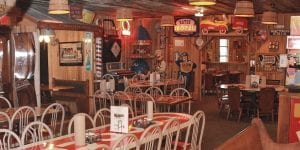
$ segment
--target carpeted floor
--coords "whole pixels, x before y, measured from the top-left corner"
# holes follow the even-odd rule
[[[250,126],[251,119],[246,116],[244,118],[243,115],[240,123],[238,123],[234,118],[230,120],[226,120],[226,116],[220,116],[218,111],[217,102],[216,96],[204,96],[201,101],[200,101],[193,103],[192,107],[193,113],[197,110],[202,110],[205,112],[206,118],[206,122],[203,139],[202,145],[202,149],[205,150],[211,150],[221,144],[234,135],[238,133],[248,126],[249,124]],[[276,137],[277,122],[273,123],[269,118],[262,118],[267,129],[270,135],[273,139],[273,140],[277,138]]]

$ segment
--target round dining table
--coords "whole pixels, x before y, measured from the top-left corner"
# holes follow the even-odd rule
[[[58,150],[77,149],[78,147],[75,146],[75,139],[74,134],[69,134],[63,136],[43,141],[29,144],[21,147],[21,149],[26,150],[32,150],[53,149]],[[121,133],[111,132],[110,130],[110,126],[109,124],[107,125],[98,127],[90,129],[89,128],[89,132],[91,132],[100,137],[98,141],[91,144],[87,144],[83,147],[81,147],[78,149],[97,149],[97,146],[103,145],[104,144],[108,146],[108,147],[112,147],[118,138],[127,133]],[[180,113],[154,113],[154,118],[153,116],[152,124],[158,124],[162,130],[169,119],[174,118],[178,119],[180,123],[180,129],[182,129],[188,127],[188,126],[190,122],[189,122],[192,116],[188,114]],[[144,119],[148,116],[144,115],[141,115],[136,117],[129,120],[129,133],[133,134],[140,138],[142,134],[145,129],[143,128],[138,127],[134,127],[133,124],[136,120]]]

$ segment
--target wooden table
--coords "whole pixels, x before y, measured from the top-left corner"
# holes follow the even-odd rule
[[[166,79],[166,80],[153,83],[152,85],[149,80],[145,80],[131,81],[129,82],[129,86],[134,87],[144,88],[154,86],[158,86],[173,85],[179,85],[184,84],[182,80],[176,79]]]
[[[71,134],[63,136],[52,139],[23,146],[21,149],[30,150],[32,149],[37,150],[46,149],[50,147],[51,147],[56,150],[76,149],[75,143],[74,134]],[[116,140],[125,134],[119,133],[110,132],[110,127],[111,126],[107,125],[105,126],[97,127],[93,129],[90,129],[93,133],[102,135],[101,136],[101,140],[97,142],[92,144],[88,144],[84,147],[80,148],[87,149],[97,149],[97,148],[100,144],[104,144],[110,147],[112,147]],[[176,118],[179,120],[180,124],[180,129],[186,128],[189,124],[189,121],[192,116],[188,114],[178,113],[155,113],[154,116],[154,123],[156,123],[160,125],[161,129],[163,128],[169,118]],[[142,116],[138,116],[134,118],[129,121],[129,128],[130,126],[129,132],[135,135],[139,138],[145,129],[136,127],[132,127],[132,123],[137,120],[140,119],[146,118],[146,114]]]
[[[284,91],[285,89],[285,87],[280,85],[272,85],[260,86],[257,88],[246,87],[246,84],[222,84],[218,87],[221,89],[226,89],[224,90],[228,89],[228,86],[237,86],[241,89],[240,90],[244,91],[257,92],[261,90],[259,89],[266,87],[270,87],[275,88],[275,91],[280,92],[280,91]]]

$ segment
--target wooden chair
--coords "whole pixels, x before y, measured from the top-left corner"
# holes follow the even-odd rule
[[[93,119],[94,123],[96,127],[98,126],[102,126],[106,124],[106,121],[109,117],[110,119],[110,109],[106,108],[101,108],[103,109],[98,110],[95,115]],[[97,123],[99,119],[99,124],[97,124]]]
[[[170,96],[178,97],[183,96],[191,98],[191,96],[188,90],[187,90],[183,88],[177,88],[173,90],[170,94]],[[184,108],[185,110],[184,105],[186,103],[181,103],[183,104],[177,105],[177,111],[175,112],[180,112],[178,108],[179,107],[181,107],[181,112],[184,112]],[[187,104],[188,104],[188,112],[190,115],[191,107],[191,102],[193,101],[189,100]]]
[[[180,123],[176,118],[172,118],[168,120],[162,131],[162,133],[163,137],[161,138],[165,138],[165,142],[162,146],[164,150],[170,150],[172,149],[172,145],[176,148],[178,143],[180,127]],[[175,140],[174,138],[175,136]]]
[[[52,103],[54,104],[49,105],[43,113],[41,118],[41,122],[48,124],[51,129],[53,132],[55,136],[61,136],[62,134],[64,122],[65,114],[65,110],[63,106],[61,104],[57,103]],[[59,132],[58,133],[58,134],[55,133]]]
[[[178,147],[182,147],[180,148],[184,150],[190,149],[195,150],[201,150],[202,139],[205,125],[205,113],[202,111],[197,111],[190,120],[186,135],[185,140],[184,142],[178,142]],[[192,136],[189,135],[192,134]]]
[[[239,123],[242,114],[243,108],[241,106],[240,100],[241,102],[240,88],[237,86],[229,86],[228,89],[229,109],[228,107],[227,114],[227,121],[230,117],[231,112],[232,113],[236,113],[237,111],[238,115],[238,121]]]
[[[155,113],[156,111],[156,104],[154,98],[150,95],[145,93],[141,93],[137,95],[134,100],[134,112],[136,116],[138,115],[142,115],[147,113],[147,101],[152,101],[153,103],[153,108]]]
[[[51,139],[53,138],[53,134],[50,128],[44,123],[39,121],[34,121],[36,122],[32,122],[26,126],[23,132],[21,137],[21,141],[23,145],[27,144],[32,143],[43,141],[47,139]]]
[[[104,108],[111,108],[109,107],[114,105],[114,103],[113,99],[109,93],[99,90],[98,90],[94,93],[93,97],[94,105],[94,110],[96,114],[97,110]]]
[[[156,97],[163,95],[163,91],[158,87],[153,86],[148,88],[145,90],[145,94],[146,93],[150,95],[154,98],[158,98]]]
[[[0,96],[0,105],[1,107],[0,108],[12,108],[12,106],[10,102],[6,97],[2,96]],[[5,103],[4,106],[6,103],[7,107],[3,107],[3,103]]]
[[[33,108],[28,106],[23,106],[19,108],[18,109],[18,110],[14,112],[14,113],[11,118],[11,123],[10,128],[11,126],[13,130],[15,129],[17,130],[17,134],[21,135],[22,134],[24,129],[30,122],[38,120],[35,112]],[[15,128],[14,123],[16,123],[18,124],[17,129]]]
[[[257,116],[260,117],[260,115],[270,114],[272,118],[273,123],[274,121],[274,103],[276,95],[276,93],[275,89],[270,87],[265,87],[267,88],[262,88],[259,93],[258,101]]]
[[[126,134],[122,136],[114,143],[114,145],[112,147],[113,150],[127,150],[131,149],[132,150],[132,149],[139,150],[140,146],[140,144],[138,138],[133,134]]]
[[[6,121],[4,122],[8,124],[1,123],[0,128],[1,129],[7,129],[11,130],[12,129],[11,124],[11,120],[9,116],[8,117],[7,113],[3,112],[0,111],[0,118],[5,118]]]
[[[141,149],[148,150],[160,150],[161,147],[162,133],[160,126],[158,124],[154,124],[146,128],[146,129],[142,134],[140,138],[140,144]]]
[[[8,150],[16,148],[18,149],[17,147],[22,145],[21,141],[17,134],[16,134],[12,131],[9,129],[0,129],[0,138],[1,136],[0,143],[0,149],[3,150]]]
[[[87,127],[87,124],[86,127],[87,129],[92,128],[96,127],[95,126],[94,121],[92,117],[85,113],[79,113],[75,115],[74,115],[69,122],[68,127],[68,134],[71,134],[72,132],[72,127],[74,123],[75,118],[78,116],[84,116],[86,121],[87,119],[90,124],[91,122],[91,127]]]

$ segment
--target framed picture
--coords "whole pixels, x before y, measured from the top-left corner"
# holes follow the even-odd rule
[[[83,64],[83,45],[81,41],[77,41],[75,42],[60,42],[59,45],[59,60],[60,66],[82,66]]]

